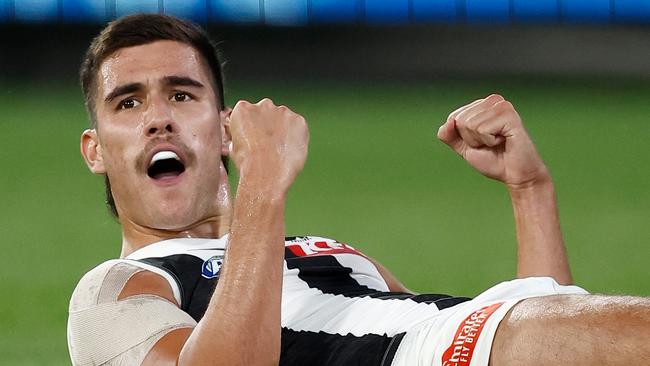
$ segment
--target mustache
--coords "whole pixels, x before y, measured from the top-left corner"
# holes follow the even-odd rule
[[[136,162],[136,167],[145,170],[147,170],[149,161],[144,161],[151,151],[161,144],[170,144],[176,147],[182,152],[183,160],[183,165],[186,167],[190,166],[196,159],[196,154],[177,136],[171,136],[163,138],[158,138],[148,141],[143,149],[136,157],[135,164]]]

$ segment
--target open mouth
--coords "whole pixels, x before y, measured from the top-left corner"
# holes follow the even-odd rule
[[[178,155],[171,151],[160,151],[153,156],[147,170],[147,175],[153,179],[158,180],[169,178],[177,177],[185,171],[185,166]]]

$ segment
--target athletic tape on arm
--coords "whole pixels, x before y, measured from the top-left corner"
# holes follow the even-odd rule
[[[172,330],[196,326],[196,321],[170,301],[155,295],[136,295],[117,301],[117,297],[131,276],[143,269],[120,260],[114,260],[103,263],[85,275],[76,287],[70,302],[68,325],[68,342],[71,358],[74,365],[139,365],[153,345],[163,336]]]

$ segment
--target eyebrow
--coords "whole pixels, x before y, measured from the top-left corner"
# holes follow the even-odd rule
[[[105,98],[105,102],[109,103],[116,98],[120,96],[138,91],[144,89],[144,85],[141,83],[131,83],[119,86],[118,86],[111,91]],[[189,77],[172,75],[173,76],[166,76],[162,79],[165,86],[189,86],[201,88],[204,88],[204,85],[198,81]]]
[[[173,75],[171,76],[167,76],[163,78],[163,81],[166,86],[191,86],[201,88],[205,86],[198,81],[189,77],[183,76],[177,76]]]
[[[105,98],[105,102],[109,103],[113,100],[119,96],[135,92],[144,88],[144,85],[141,83],[131,83],[119,86],[118,86],[111,91]]]

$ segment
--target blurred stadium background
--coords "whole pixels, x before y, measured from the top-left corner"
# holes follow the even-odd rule
[[[89,175],[78,153],[78,136],[87,123],[75,74],[84,51],[93,36],[111,19],[136,12],[162,12],[199,21],[219,40],[227,62],[227,100],[271,98],[303,114],[310,123],[312,137],[308,165],[291,192],[287,216],[287,233],[329,236],[354,245],[381,261],[413,290],[473,296],[486,287],[513,276],[515,264],[513,222],[507,195],[502,186],[477,175],[433,136],[451,109],[496,91],[504,95],[516,105],[556,181],[564,231],[576,282],[595,293],[649,295],[650,225],[649,161],[650,119],[650,2],[638,0],[189,0],[0,0],[0,235],[3,251],[0,273],[0,365],[69,365],[65,335],[67,301],[80,276],[99,262],[119,255],[120,230],[104,208],[102,179]]]

